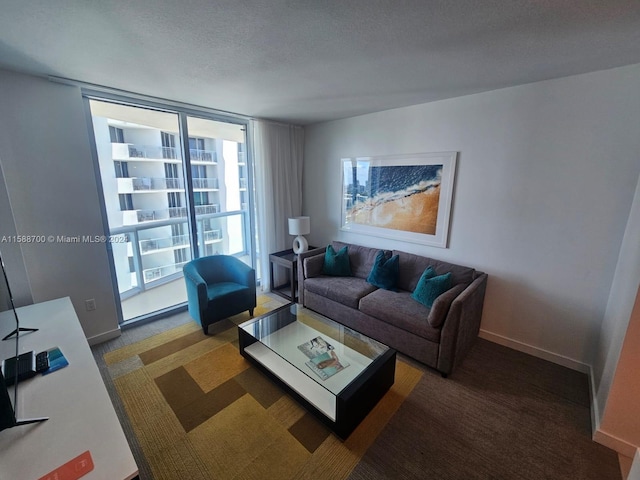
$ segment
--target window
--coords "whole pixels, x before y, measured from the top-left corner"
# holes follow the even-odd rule
[[[168,159],[177,159],[177,153],[175,147],[175,135],[165,132],[161,132],[161,139],[163,154],[163,158]]]
[[[116,178],[129,178],[128,165],[128,163],[123,161],[114,161],[114,165]]]
[[[198,138],[190,137],[189,140],[189,145],[190,149],[203,150],[205,149],[205,140],[202,138]]]
[[[134,210],[132,194],[119,194],[119,196],[120,210],[123,211]]]
[[[181,264],[188,261],[190,257],[189,257],[187,249],[179,249],[174,251],[174,259],[176,264]]]
[[[166,178],[179,178],[178,167],[178,165],[174,164],[165,163],[164,167],[165,173]]]
[[[168,198],[168,207],[171,208],[181,207],[182,205],[180,194],[176,192],[170,192],[167,194]]]
[[[184,235],[184,224],[173,224],[172,226],[171,224],[172,236],[174,237],[178,237]]]
[[[200,165],[192,165],[191,169],[193,178],[199,178],[197,179],[205,178],[207,177],[206,170],[206,166]]]
[[[123,129],[111,126],[109,126],[109,130],[110,138],[111,143],[125,143],[124,140],[124,133]]]
[[[198,206],[209,205],[209,198],[207,193],[205,192],[195,192],[194,195],[194,205]]]
[[[102,175],[102,197],[110,234],[128,236],[129,242],[113,243],[109,253],[112,257],[113,275],[118,285],[123,321],[134,320],[140,316],[145,318],[178,306],[186,301],[182,276],[182,265],[191,258],[212,253],[234,255],[251,265],[254,261],[253,247],[255,236],[251,231],[253,210],[240,211],[239,205],[253,198],[240,189],[239,178],[252,170],[245,166],[240,176],[239,165],[246,165],[246,160],[240,152],[246,152],[246,120],[228,116],[208,115],[199,110],[194,117],[187,109],[158,105],[135,105],[131,102],[119,103],[120,98],[108,100],[88,98],[85,91],[85,97],[91,111],[99,171]],[[163,288],[152,294],[153,300],[145,296],[148,290]],[[194,182],[185,181],[192,177]],[[193,199],[193,205],[186,199]]]

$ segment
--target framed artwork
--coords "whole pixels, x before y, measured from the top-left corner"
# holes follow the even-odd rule
[[[442,152],[403,155],[342,158],[342,211],[341,230],[446,248],[454,183],[457,152]]]

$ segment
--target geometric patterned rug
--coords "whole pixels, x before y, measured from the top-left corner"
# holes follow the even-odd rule
[[[394,385],[372,411],[345,441],[341,440],[248,362],[239,354],[236,325],[250,319],[246,312],[216,325],[216,334],[206,337],[197,323],[191,322],[105,354],[104,359],[142,450],[156,479],[343,479],[348,476],[421,378],[423,372],[397,359]],[[255,316],[268,312],[272,308],[260,296]]]

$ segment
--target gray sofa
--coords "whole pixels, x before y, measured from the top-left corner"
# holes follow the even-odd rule
[[[312,250],[299,255],[298,262],[298,277],[299,303],[306,307],[379,341],[437,370],[445,377],[461,362],[473,344],[478,335],[487,280],[487,275],[474,269],[400,251],[384,251],[387,257],[398,254],[399,258],[399,277],[396,292],[378,288],[366,282],[379,249],[333,241],[332,245],[336,251],[347,244],[352,276],[338,277],[322,275],[325,248]],[[431,265],[439,276],[451,271],[452,287],[437,298],[430,309],[410,297],[424,270]]]

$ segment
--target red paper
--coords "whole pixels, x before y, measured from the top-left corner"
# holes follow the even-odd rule
[[[80,478],[93,470],[94,468],[93,460],[89,451],[85,451],[85,452],[49,473],[40,478],[39,480],[76,480]]]

